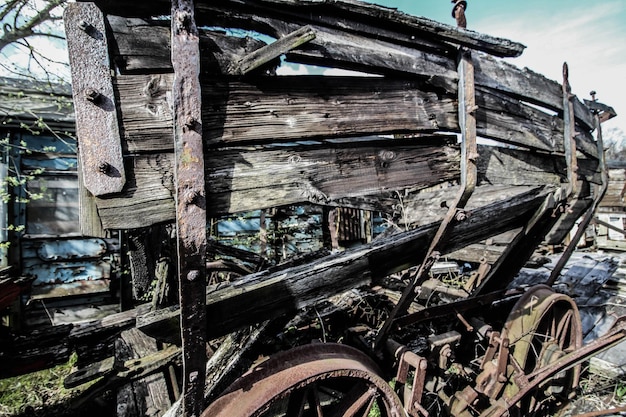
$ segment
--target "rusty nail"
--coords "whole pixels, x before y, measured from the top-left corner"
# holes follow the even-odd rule
[[[78,25],[81,30],[86,31],[87,31],[90,26],[91,26],[87,21],[83,20],[81,20]]]
[[[105,162],[100,162],[98,166],[98,171],[103,174],[107,174],[110,172],[111,166],[109,163]]]
[[[101,95],[98,91],[92,88],[89,88],[85,90],[85,99],[91,102],[94,102],[98,101]]]

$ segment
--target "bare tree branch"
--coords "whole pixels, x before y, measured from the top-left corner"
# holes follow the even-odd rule
[[[47,22],[59,21],[60,17],[52,14],[54,10],[66,4],[67,0],[47,0],[43,8],[36,9],[32,3],[33,15],[27,12],[26,7],[31,0],[9,0],[1,10],[0,15],[3,31],[0,37],[0,51],[14,42],[33,36],[50,36],[54,38],[62,38],[60,35],[38,32],[34,29]],[[11,16],[13,17],[13,25],[9,24],[5,20]]]

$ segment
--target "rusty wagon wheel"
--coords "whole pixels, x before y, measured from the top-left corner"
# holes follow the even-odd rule
[[[577,306],[568,295],[556,293],[548,286],[540,285],[529,289],[516,304],[507,319],[504,332],[509,340],[510,354],[517,364],[510,365],[507,372],[508,381],[503,394],[504,400],[512,398],[521,390],[515,382],[516,373],[522,371],[527,375],[536,370],[555,362],[568,353],[574,351],[582,346],[582,325]],[[516,405],[511,410],[514,415],[516,411],[522,416],[543,415],[549,410],[559,405],[578,384],[580,372],[580,365],[556,375],[550,380],[542,382],[535,391],[528,394]]]
[[[381,376],[376,365],[363,353],[344,344],[310,344],[281,352],[262,363],[241,377],[204,411],[201,417],[243,417],[260,416],[267,417],[282,416],[293,417],[316,416],[342,416],[367,417],[372,409],[378,409],[381,416],[392,417],[404,416],[402,404],[392,389]]]

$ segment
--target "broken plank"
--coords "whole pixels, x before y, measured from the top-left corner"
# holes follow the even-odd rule
[[[256,50],[250,53],[233,63],[230,73],[238,75],[244,75],[268,63],[273,60],[277,59],[282,55],[314,39],[316,35],[315,31],[309,26],[305,26],[290,33],[270,44]]]
[[[325,257],[321,259],[285,270],[259,272],[245,277],[226,286],[217,287],[207,295],[207,315],[212,318],[207,324],[208,337],[226,334],[240,327],[284,314],[289,314],[299,309],[313,304],[330,296],[370,282],[372,278],[379,278],[419,263],[438,226],[434,223],[414,230],[378,240],[363,246]],[[539,187],[517,198],[498,202],[469,212],[468,220],[452,225],[452,237],[441,250],[446,253],[524,224],[545,199],[550,190]],[[164,328],[177,327],[178,316],[173,309],[170,314],[144,315],[139,319],[138,328],[157,339],[162,335],[172,337]]]
[[[519,56],[525,47],[519,43],[467,30],[460,29],[425,18],[412,16],[393,9],[357,1],[337,1],[320,3],[319,1],[287,1],[266,0],[254,2],[224,1],[218,2],[219,8],[214,7],[214,3],[198,2],[196,13],[199,26],[212,25],[216,10],[230,10],[245,9],[254,14],[265,15],[273,15],[285,20],[294,20],[299,19],[305,22],[318,23],[326,26],[336,24],[349,25],[351,30],[358,30],[373,34],[394,31],[432,38],[441,38],[445,41],[483,51],[499,56]],[[105,13],[128,17],[169,15],[169,2],[162,0],[153,1],[149,5],[130,3],[119,0],[109,0],[97,2]]]
[[[407,187],[424,188],[441,182],[455,179],[458,175],[458,149],[450,144],[446,136],[432,139],[349,141],[329,144],[325,147],[317,145],[268,148],[240,148],[212,150],[206,166],[207,192],[213,197],[206,202],[209,216],[302,202],[327,203],[337,198],[385,193]],[[137,156],[133,159],[129,186],[120,196],[98,199],[98,208],[103,224],[108,228],[132,228],[146,226],[154,222],[170,221],[174,216],[173,196],[173,159],[171,154]]]
[[[143,416],[148,415],[157,417],[163,415],[171,406],[171,401],[168,394],[168,386],[162,371],[133,381],[118,388],[117,393],[117,417]],[[144,357],[159,351],[156,341],[136,329],[130,329],[121,333],[120,338],[115,342],[116,360],[124,362]]]

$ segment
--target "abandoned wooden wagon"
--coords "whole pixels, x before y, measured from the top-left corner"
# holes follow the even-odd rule
[[[109,362],[103,386],[115,386],[151,374],[162,375],[158,413],[164,414],[177,390],[175,358],[181,358],[182,400],[169,410],[189,416],[361,415],[412,416],[445,413],[456,416],[543,415],[564,403],[578,382],[581,360],[624,337],[623,325],[589,345],[582,346],[579,314],[574,300],[549,288],[558,278],[558,266],[548,281],[529,288],[508,288],[508,284],[539,246],[559,244],[580,218],[584,231],[607,187],[600,122],[616,115],[611,108],[592,99],[580,101],[571,91],[565,64],[561,83],[498,59],[522,54],[523,45],[464,29],[465,0],[454,3],[458,28],[354,0],[247,0],[127,2],[104,0],[93,3],[71,3],[65,14],[83,185],[104,229],[143,229],[173,223],[175,235],[174,267],[179,296],[175,305],[141,306],[111,321],[68,330],[71,343],[88,347],[101,333],[136,327],[116,348],[134,338],[152,337],[152,346],[168,346],[139,360]],[[256,254],[209,240],[210,219],[256,211],[261,226],[288,206],[305,203],[317,206],[323,249],[273,265],[263,238]],[[437,280],[432,266],[445,255],[471,263],[476,269],[468,280]],[[395,224],[373,239],[372,212]],[[103,373],[92,366],[76,372],[68,386]],[[290,331],[316,332],[323,343],[304,343]],[[270,356],[243,374],[250,351]],[[306,75],[280,75],[292,64],[306,65]],[[353,71],[343,76],[322,75],[328,68]],[[576,235],[564,251],[561,267],[575,246]],[[118,412],[130,397],[118,393]],[[167,274],[160,273],[156,288],[163,287]],[[503,244],[497,253],[492,250],[495,239]],[[221,280],[216,268],[221,268],[229,280]]]

